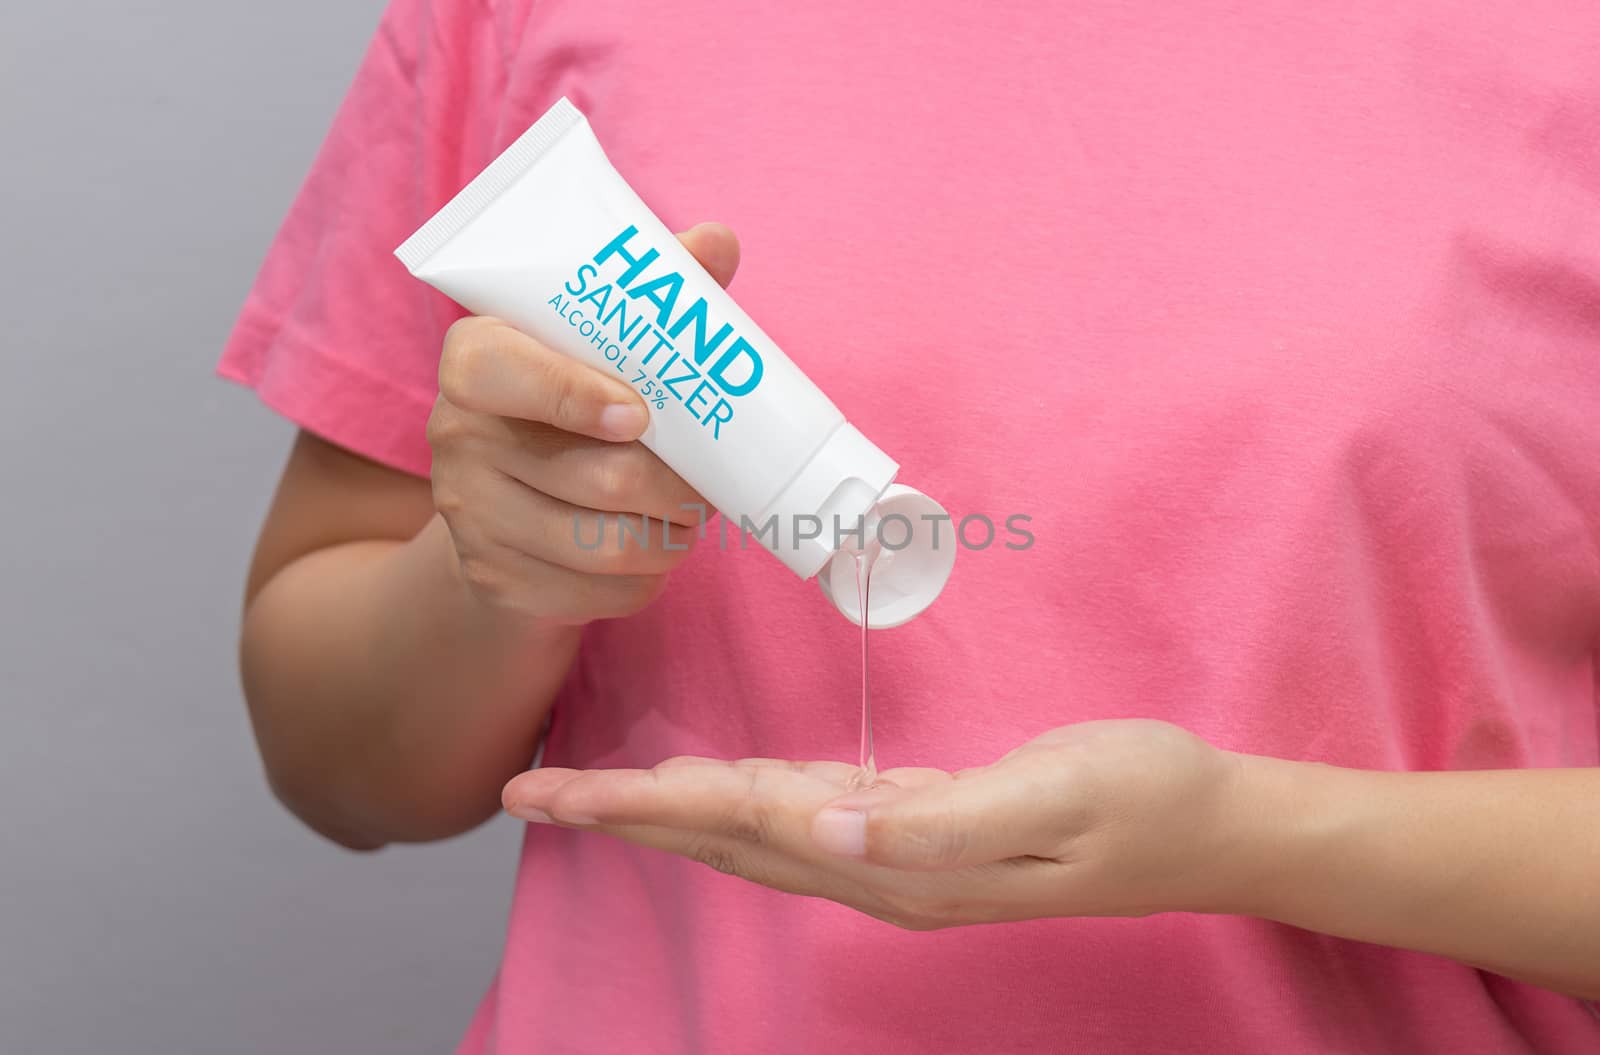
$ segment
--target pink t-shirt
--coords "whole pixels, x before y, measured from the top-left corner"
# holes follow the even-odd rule
[[[585,110],[617,166],[671,227],[720,218],[743,237],[735,296],[859,427],[956,515],[1031,516],[1032,548],[963,550],[946,594],[920,619],[874,637],[880,760],[951,768],[983,763],[1052,726],[1119,715],[1168,718],[1226,748],[1379,770],[1598,765],[1596,653],[1600,607],[1600,6],[1589,0],[1304,4],[800,3],[396,2],[250,297],[221,369],[304,427],[404,471],[429,472],[424,434],[442,333],[459,311],[404,272],[390,251],[563,93]],[[1247,919],[1173,914],[1138,920],[1074,919],[908,934],[828,902],[795,898],[602,837],[537,826],[528,830],[503,959],[461,1053],[1162,1052],[1571,1053],[1600,1051],[1600,1022],[1583,1002],[1444,960]],[[677,753],[852,758],[858,726],[856,631],[767,553],[701,546],[648,612],[591,626],[553,718],[546,759],[562,766],[645,766]]]

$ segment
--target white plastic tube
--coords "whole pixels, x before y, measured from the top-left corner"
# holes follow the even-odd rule
[[[584,116],[564,97],[395,252],[409,270],[474,313],[501,318],[551,348],[623,379],[645,398],[651,418],[641,440],[721,512],[729,524],[763,544],[803,579],[822,574],[823,591],[846,616],[860,622],[852,558],[841,553],[877,536],[884,548],[872,577],[871,627],[901,624],[925,609],[942,590],[953,565],[957,537],[943,509],[930,498],[892,482],[899,466],[864,437],[689,254],[610,164]]]

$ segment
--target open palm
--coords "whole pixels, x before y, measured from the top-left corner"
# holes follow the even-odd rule
[[[840,762],[679,757],[647,770],[537,769],[509,782],[503,795],[508,811],[527,820],[593,830],[699,861],[722,872],[786,892],[827,898],[899,926],[920,929],[1061,915],[1135,915],[1158,911],[1209,909],[1211,895],[1226,885],[1217,874],[1229,855],[1236,759],[1167,722],[1120,720],[1071,725],[1047,732],[987,766],[953,772],[920,768],[886,770],[872,788],[848,790],[856,767]]]

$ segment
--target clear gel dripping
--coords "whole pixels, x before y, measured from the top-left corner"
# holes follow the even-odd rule
[[[869,597],[871,572],[880,552],[881,546],[875,538],[864,549],[853,551],[857,584],[861,630],[861,718],[859,768],[848,783],[849,791],[869,787],[878,781],[873,739],[869,685]]]

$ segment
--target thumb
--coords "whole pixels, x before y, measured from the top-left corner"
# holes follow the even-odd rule
[[[894,868],[919,871],[952,870],[1019,856],[1053,855],[1070,833],[1059,782],[1054,788],[1013,769],[968,771],[960,779],[911,789],[883,785],[844,795],[827,803],[812,820],[813,842],[829,853]]]
[[[740,247],[736,237],[731,229],[719,223],[706,222],[697,225],[678,235],[680,241],[715,280],[720,285],[726,287],[731,281],[740,263]]]

